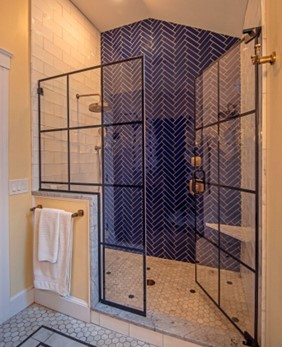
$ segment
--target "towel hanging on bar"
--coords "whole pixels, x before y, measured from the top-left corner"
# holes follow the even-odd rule
[[[84,211],[83,209],[79,209],[77,212],[73,213],[72,214],[72,218],[79,217],[85,216],[84,215]],[[34,212],[36,208],[38,208],[42,209],[44,207],[40,204],[36,206],[31,208],[30,209],[31,212]]]

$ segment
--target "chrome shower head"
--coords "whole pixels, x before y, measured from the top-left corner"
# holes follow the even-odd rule
[[[103,112],[107,112],[111,109],[109,103],[105,102],[102,103],[101,100],[101,95],[96,93],[91,93],[93,94],[76,94],[76,98],[78,99],[82,97],[96,96],[99,97],[99,101],[97,102],[91,103],[88,108],[90,112],[99,113],[103,111]]]

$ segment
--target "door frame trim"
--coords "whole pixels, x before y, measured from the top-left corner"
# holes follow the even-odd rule
[[[1,306],[0,315],[0,324],[10,317],[10,270],[9,237],[9,214],[8,173],[9,160],[8,159],[8,127],[9,105],[9,78],[10,62],[12,55],[11,53],[4,49],[0,48],[0,120],[1,124],[0,131],[0,164],[1,168],[0,175],[0,217],[1,221],[0,244],[0,262],[1,266],[0,277],[0,302]]]

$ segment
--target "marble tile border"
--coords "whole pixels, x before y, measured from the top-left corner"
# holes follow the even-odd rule
[[[90,272],[89,276],[90,280],[90,307],[92,308],[99,303],[99,263],[98,240],[98,234],[100,230],[100,198],[101,194],[99,192],[91,194],[86,194],[71,192],[67,192],[35,191],[31,193],[35,197],[44,197],[70,199],[85,200],[89,200],[89,250]]]
[[[84,341],[80,341],[80,340],[74,337],[65,334],[59,331],[49,327],[43,325],[40,327],[25,340],[16,347],[26,347],[35,345],[36,346],[50,346],[67,345],[65,346],[71,345],[72,347],[89,346],[96,347]],[[40,344],[43,343],[43,345]]]

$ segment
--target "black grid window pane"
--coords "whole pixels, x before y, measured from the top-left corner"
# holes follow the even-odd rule
[[[57,183],[57,182],[64,183],[68,183],[68,142],[67,131],[52,131],[52,132],[41,133],[41,175],[42,181],[52,182]]]
[[[229,120],[226,122],[220,124],[220,172],[220,184],[231,187],[255,190],[255,158],[256,154],[255,149],[255,114],[251,114],[238,118]]]
[[[223,120],[228,118],[232,116],[239,115],[241,110],[241,76],[240,57],[241,45],[238,45],[221,58],[219,62],[219,120]]]
[[[143,266],[143,253],[121,250],[107,247],[105,249],[105,299],[110,302],[140,311],[144,311],[144,296],[143,283],[144,279]]]
[[[54,78],[40,83],[40,87],[42,88],[42,95],[40,95],[40,130],[48,130],[67,127],[67,79],[65,75],[64,77]]]
[[[221,249],[227,252],[240,261],[254,269],[255,269],[255,227],[256,209],[255,194],[226,188],[220,188],[220,219],[221,241]]]
[[[200,168],[203,169],[206,175],[206,182],[217,184],[218,180],[218,126],[212,126],[196,131],[196,138],[198,149],[198,154],[201,159],[200,164]]]
[[[244,331],[248,331],[252,335],[254,335],[255,300],[254,294],[255,292],[255,273],[239,263],[234,259],[228,268],[221,261],[220,280],[220,302],[222,308],[239,328]],[[221,260],[224,260],[225,253],[221,251]]]
[[[70,179],[72,183],[94,183],[98,184],[101,183],[101,134],[101,128],[88,128],[86,129],[70,130]]]
[[[211,67],[204,71],[201,77],[197,78],[195,87],[196,89],[196,127],[199,128],[217,122],[218,118],[218,62],[211,66]]]
[[[196,258],[197,262],[196,269],[196,281],[203,287],[216,303],[218,303],[218,285],[219,275],[218,271],[219,257],[218,247],[215,246],[210,242],[206,239],[198,235],[196,237]]]
[[[89,106],[101,101],[101,68],[96,68],[91,70],[73,74],[69,76],[69,100],[70,110],[69,108],[70,116],[70,127],[92,126],[93,125],[101,124],[101,109],[96,108],[92,108],[95,112],[89,110]]]
[[[104,187],[104,204],[105,208],[104,213],[104,233],[105,243],[117,246],[126,247],[133,249],[138,249],[142,252],[144,250],[143,219],[143,190],[138,188],[110,187]]]
[[[197,232],[200,236],[204,236],[204,237],[212,242],[217,245],[219,244],[219,237],[218,232],[219,234],[218,215],[218,187],[212,186],[207,183],[205,192],[199,196],[196,195],[197,211],[197,216],[196,220],[197,226]]]
[[[142,78],[142,62],[140,59],[136,59],[119,64],[115,64],[103,67],[103,102],[105,105],[105,111],[103,115],[104,120],[104,124],[120,123],[138,121],[142,121],[142,95],[143,91]]]
[[[111,126],[106,128],[106,135],[104,138],[104,158],[105,182],[106,184],[131,185],[142,185],[143,175],[142,176],[143,168],[143,159],[142,136],[142,125],[138,124],[129,124],[131,125]]]

